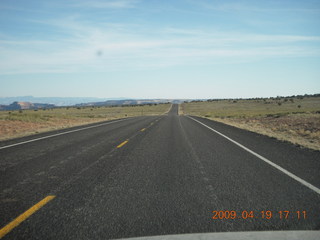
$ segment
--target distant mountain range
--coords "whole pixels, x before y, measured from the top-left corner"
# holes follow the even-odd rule
[[[122,105],[133,105],[146,104],[150,104],[169,103],[167,102],[174,103],[180,103],[184,100],[176,99],[124,99],[122,100],[109,100],[101,102],[93,102],[78,104],[75,106],[103,106]]]
[[[38,109],[51,108],[56,107],[55,105],[51,104],[36,103],[26,102],[14,102],[8,105],[0,105],[0,110],[17,110],[34,109]]]
[[[23,96],[19,96],[17,97],[0,97],[0,104],[4,105],[8,105],[14,102],[23,102],[38,103],[49,104],[53,104],[57,106],[69,106],[77,104],[92,102],[97,102],[111,100],[122,100],[127,98],[100,98],[80,97],[43,97]]]
[[[0,110],[13,110],[34,109],[38,109],[58,107],[65,106],[79,106],[83,107],[88,106],[104,106],[127,105],[151,104],[168,103],[166,102],[175,103],[180,103],[186,100],[184,99],[136,99],[116,98],[112,99],[90,98],[68,98],[52,97],[54,98],[46,97],[40,98],[29,96],[23,97],[14,97],[0,98]]]

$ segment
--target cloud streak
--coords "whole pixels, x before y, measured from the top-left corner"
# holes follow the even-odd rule
[[[307,6],[306,2],[302,2],[304,7],[284,6],[281,3],[281,1],[274,1],[270,0],[265,2],[263,7],[255,1],[216,1],[194,0],[190,0],[191,3],[196,6],[200,6],[205,9],[208,9],[216,11],[227,12],[259,12],[257,13],[268,12],[299,12],[320,13],[320,6],[319,2],[316,6]]]
[[[96,8],[100,9],[104,8],[111,9],[133,8],[139,2],[135,0],[116,0],[98,1],[99,0],[87,1],[78,0],[69,6],[73,7],[80,8]]]
[[[180,65],[180,66],[217,64],[222,61],[226,63],[258,61],[258,60],[268,58],[320,56],[320,36],[255,34],[215,31],[209,29],[191,28],[165,28],[151,29],[145,26],[126,24],[114,24],[103,23],[94,25],[80,20],[75,16],[69,16],[68,18],[56,20],[34,21],[34,23],[47,26],[64,34],[41,40],[21,40],[8,36],[0,42],[0,74],[7,74],[72,72],[117,71],[125,69],[137,69],[160,68]],[[118,7],[132,6],[132,1],[123,1]],[[112,6],[113,2],[108,1],[104,7]]]

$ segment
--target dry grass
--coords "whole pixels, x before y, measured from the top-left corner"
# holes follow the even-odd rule
[[[182,109],[182,104],[179,104],[178,111],[178,115],[184,115],[184,113]]]
[[[90,123],[122,118],[146,115],[161,115],[168,111],[171,104],[161,104],[157,105],[134,106],[134,107],[129,106],[119,107],[94,107],[76,108],[72,107],[64,108],[59,108],[44,110],[40,110],[36,111],[32,110],[14,111],[0,111],[0,140],[5,140],[30,135],[37,133],[58,129],[66,128],[74,126],[78,126]]]
[[[320,97],[311,97],[309,98],[286,100],[283,99],[247,100],[227,100],[208,102],[200,102],[186,103],[182,104],[182,109],[186,114],[204,117],[231,125],[237,127],[269,136],[274,137],[280,140],[291,142],[310,149],[320,150]]]

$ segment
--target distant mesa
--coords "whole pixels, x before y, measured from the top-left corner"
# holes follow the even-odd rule
[[[19,108],[20,106],[20,109],[31,109],[35,107],[35,104],[28,102],[15,102],[11,105],[13,105],[13,107]]]
[[[52,104],[35,103],[27,102],[18,102],[16,101],[9,105],[0,105],[0,110],[23,110],[36,109],[53,108],[56,106]]]
[[[183,99],[117,99],[102,101],[86,101],[82,103],[72,104],[65,104],[69,102],[85,100],[97,100],[93,98],[79,98],[75,99],[69,98],[54,98],[55,101],[61,104],[38,103],[34,103],[30,101],[15,101],[10,104],[0,104],[0,110],[17,110],[40,109],[45,109],[59,107],[63,106],[78,107],[102,106],[115,106],[138,105],[149,105],[153,104],[172,103],[180,103],[184,101]],[[52,97],[46,99],[44,98],[40,100],[46,100],[53,101]],[[27,97],[32,98],[33,97]]]
[[[110,100],[99,102],[90,102],[86,103],[76,104],[76,106],[110,106],[129,105],[142,105],[168,103],[180,103],[184,101],[185,100],[175,99],[125,99],[123,100]]]
[[[104,98],[84,97],[43,97],[23,96],[19,96],[17,97],[0,97],[0,105],[9,105],[13,103],[14,102],[23,102],[38,103],[49,104],[53,104],[56,106],[70,106],[83,103],[94,102],[98,102],[110,100],[120,100],[129,99],[127,98]]]

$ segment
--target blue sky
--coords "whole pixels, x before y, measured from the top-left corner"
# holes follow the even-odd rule
[[[241,0],[186,0],[182,1],[148,0],[94,0],[90,1],[78,0],[57,0],[53,1],[39,0],[0,0],[0,97],[33,95],[39,97],[89,97],[172,98],[220,98],[263,97],[283,95],[320,93],[320,0],[267,0],[263,1]]]

